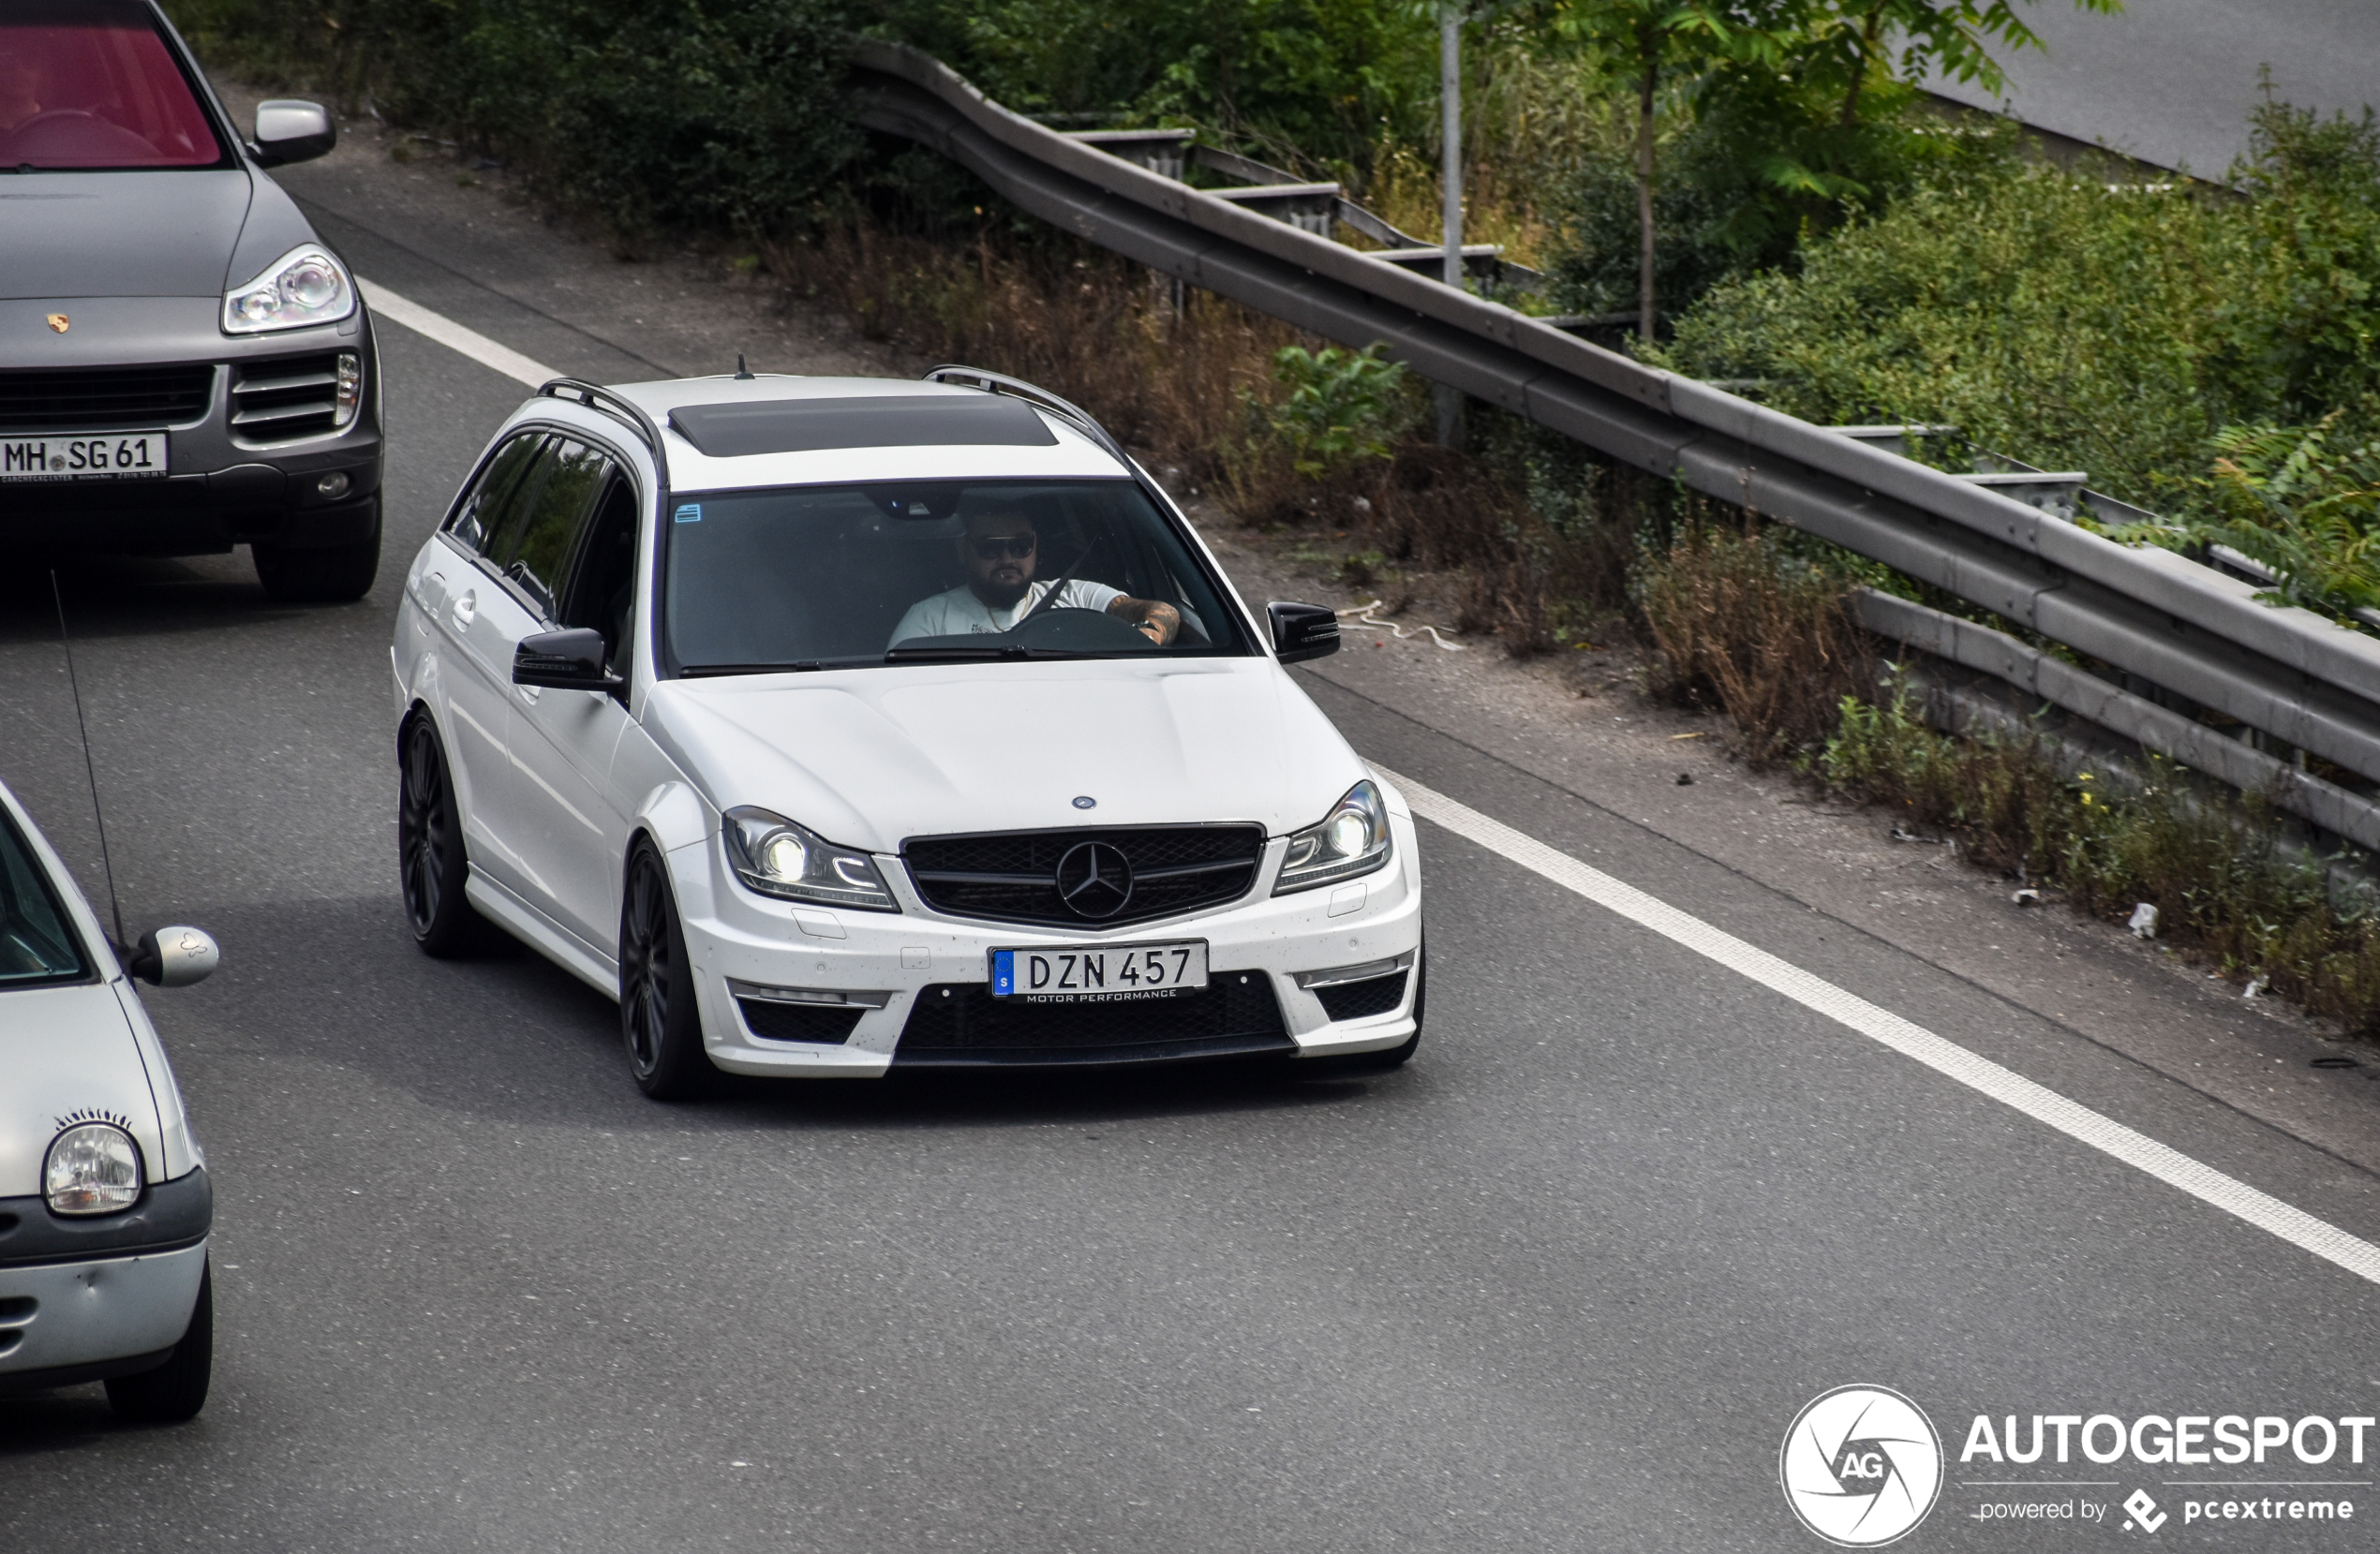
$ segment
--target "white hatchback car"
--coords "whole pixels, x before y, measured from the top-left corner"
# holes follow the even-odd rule
[[[165,1052],[125,971],[171,986],[198,981],[216,965],[215,942],[196,928],[161,928],[132,946],[122,962],[59,859],[4,785],[0,787],[0,1395],[103,1381],[118,1415],[151,1422],[187,1419],[203,1406],[211,1377],[213,1319],[208,1257],[213,1205],[211,1184]]]
[[[432,955],[469,951],[490,920],[620,1003],[633,1076],[656,1098],[691,1093],[716,1069],[749,1074],[875,1077],[894,1068],[1131,1063],[1266,1054],[1400,1063],[1419,1043],[1424,980],[1419,870],[1411,816],[1280,667],[1336,648],[1331,611],[1281,602],[1254,616],[1164,492],[1086,414],[1028,384],[963,367],[915,381],[740,376],[617,386],[551,382],[506,421],[408,576],[394,647],[403,891],[416,940]]]

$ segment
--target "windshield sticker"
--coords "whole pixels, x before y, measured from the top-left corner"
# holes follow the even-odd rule
[[[702,520],[702,508],[700,504],[690,503],[680,505],[675,510],[674,521],[680,524],[696,523]]]

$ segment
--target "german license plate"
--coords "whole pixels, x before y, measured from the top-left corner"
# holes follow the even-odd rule
[[[0,437],[0,481],[56,481],[98,479],[164,478],[170,470],[169,437],[164,431],[130,434],[73,434],[33,437]]]
[[[992,996],[1035,1003],[1073,1003],[1162,999],[1208,985],[1207,945],[1203,940],[1123,945],[993,950],[990,954]]]

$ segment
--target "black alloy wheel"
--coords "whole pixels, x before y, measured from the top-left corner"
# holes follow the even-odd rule
[[[649,841],[639,839],[632,852],[627,874],[619,944],[621,1029],[633,1079],[646,1095],[659,1101],[686,1100],[708,1092],[719,1074],[705,1051],[692,969],[663,859]]]
[[[400,735],[399,846],[402,893],[409,925],[419,948],[435,958],[454,958],[483,950],[495,937],[489,925],[467,901],[468,861],[450,769],[431,717],[418,709],[406,722]]]
[[[201,1411],[210,1388],[214,1325],[211,1286],[211,1265],[202,1265],[201,1280],[188,1325],[162,1366],[104,1382],[112,1412],[120,1419],[132,1423],[158,1424],[186,1422]]]
[[[374,496],[369,537],[348,544],[321,547],[290,547],[263,542],[251,544],[251,555],[260,582],[268,597],[280,603],[353,602],[368,593],[377,576],[380,557],[382,526],[379,496]]]

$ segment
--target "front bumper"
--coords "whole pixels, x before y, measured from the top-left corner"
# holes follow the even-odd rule
[[[1255,978],[1279,1004],[1278,1037],[1265,1044],[1149,1043],[1138,1052],[1108,1045],[1076,1050],[1035,1049],[971,1065],[962,1053],[938,1052],[930,1060],[974,1066],[1019,1062],[1119,1062],[1271,1050],[1301,1058],[1366,1053],[1400,1046],[1415,1030],[1412,969],[1421,943],[1421,893],[1414,829],[1410,817],[1391,811],[1394,854],[1387,868],[1341,887],[1270,895],[1286,843],[1270,842],[1255,887],[1246,898],[1222,909],[1103,931],[1003,924],[937,914],[922,905],[897,858],[878,858],[879,866],[901,905],[900,914],[828,910],[760,897],[732,879],[716,835],[671,853],[673,883],[697,984],[707,1050],[717,1067],[743,1074],[874,1077],[925,1056],[900,1051],[920,999],[989,981],[989,955],[994,948],[1145,943],[1198,939],[1207,942],[1210,985],[1230,978]],[[732,985],[841,995],[857,1010],[847,1038],[840,1043],[772,1039],[756,1033]],[[1333,1020],[1313,973],[1401,960],[1402,992],[1392,1008]]]
[[[147,1369],[162,1362],[188,1327],[205,1266],[207,1246],[201,1242],[173,1251],[65,1263],[0,1267],[0,1392],[62,1385]]]
[[[60,376],[123,368],[186,368],[210,374],[204,404],[165,415],[103,420],[92,425],[38,429],[40,433],[163,431],[171,437],[171,465],[163,478],[0,482],[0,541],[22,551],[186,555],[224,551],[240,542],[305,548],[366,540],[376,520],[383,463],[379,362],[371,320],[364,308],[339,323],[255,336],[226,336],[219,328],[220,301],[183,297],[0,301],[0,379],[46,384]],[[292,376],[303,377],[341,353],[354,353],[362,367],[361,395],[350,422],[259,420],[259,409],[286,409],[292,394],[271,386]],[[51,313],[71,318],[70,330],[60,335],[44,321]],[[24,426],[0,422],[0,441],[28,434]]]
[[[61,1385],[139,1370],[161,1362],[187,1327],[203,1270],[214,1206],[210,1178],[200,1169],[149,1187],[137,1206],[122,1213],[85,1220],[52,1215],[39,1197],[0,1199],[0,1391]]]

